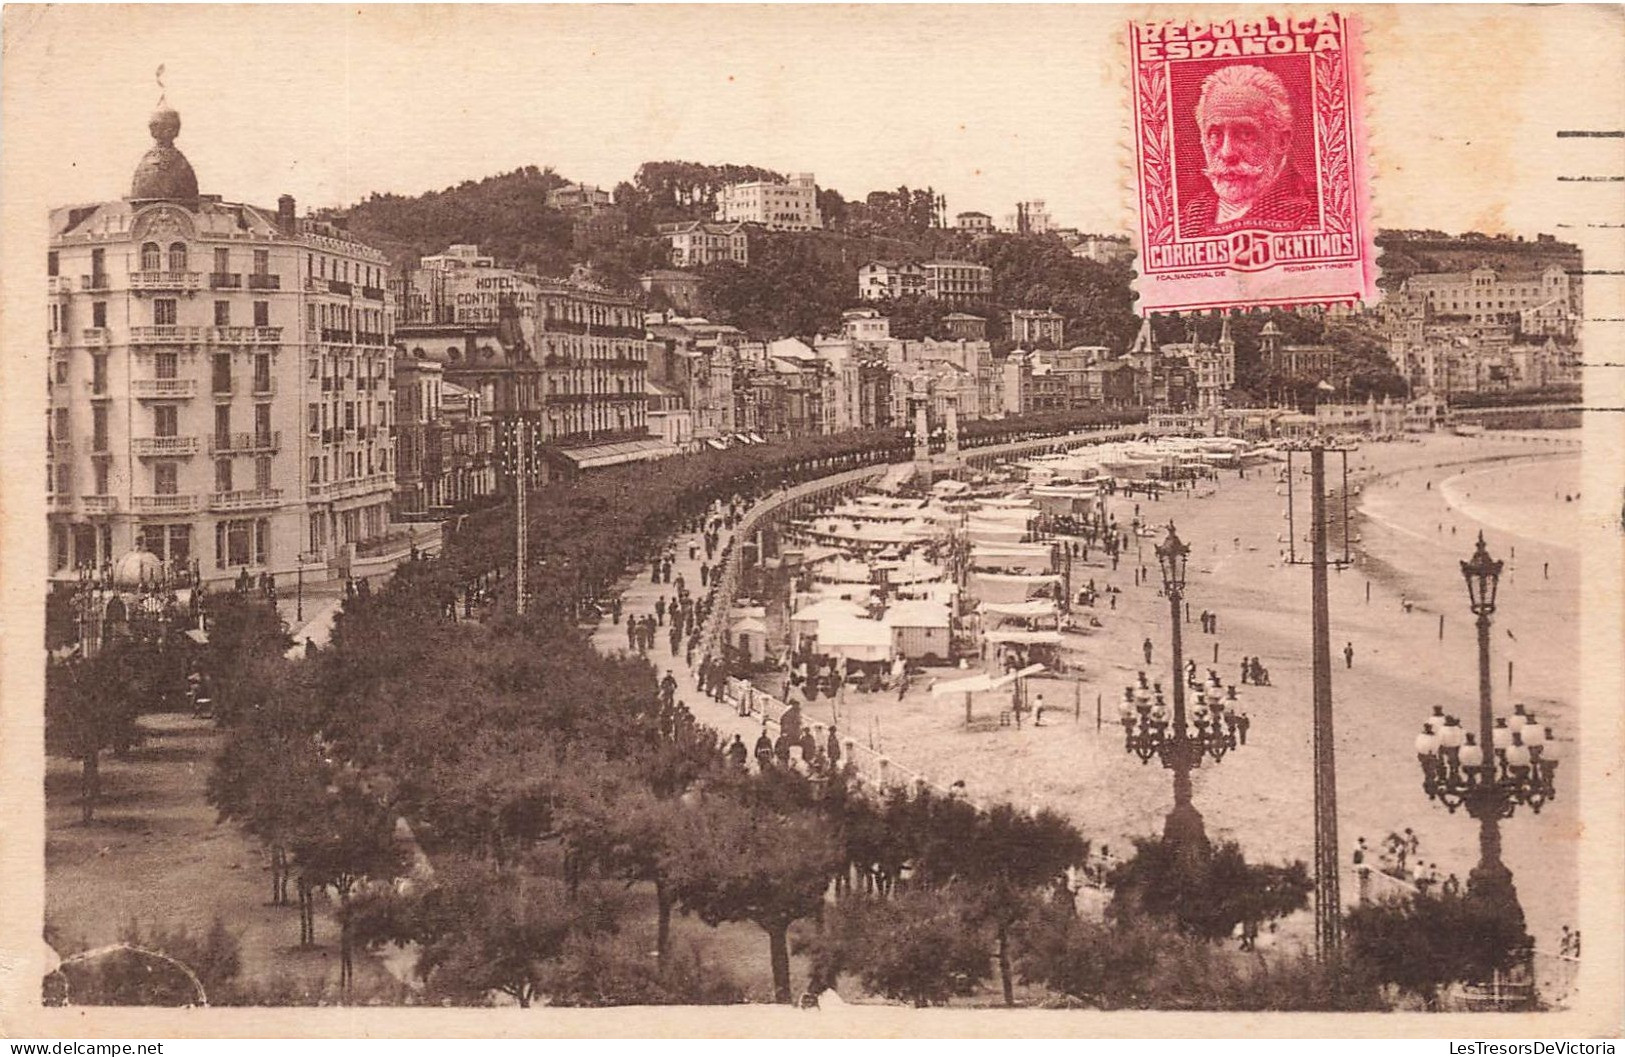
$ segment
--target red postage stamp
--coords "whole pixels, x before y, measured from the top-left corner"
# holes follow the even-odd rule
[[[1370,301],[1377,297],[1375,250],[1370,222],[1358,24],[1339,12],[1307,16],[1285,13],[1205,22],[1156,20],[1131,24],[1129,38],[1134,113],[1138,256],[1138,308],[1142,313]]]

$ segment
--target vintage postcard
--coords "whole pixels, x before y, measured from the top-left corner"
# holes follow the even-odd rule
[[[1610,6],[1164,7],[754,5],[8,5],[3,20],[3,436],[0,1033],[14,1038],[792,1036],[1617,1038],[1622,1030],[1621,530],[1625,523],[1625,16]]]

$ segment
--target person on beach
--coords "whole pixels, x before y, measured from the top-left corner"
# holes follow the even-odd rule
[[[1153,642],[1148,636],[1143,642],[1142,647],[1145,662],[1148,666],[1152,663],[1153,653]]]

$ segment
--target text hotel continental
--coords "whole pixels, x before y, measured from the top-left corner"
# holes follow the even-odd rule
[[[1139,59],[1143,62],[1180,59],[1202,59],[1336,51],[1342,48],[1342,25],[1338,16],[1329,14],[1318,17],[1270,16],[1263,18],[1204,23],[1152,22],[1135,27]]]

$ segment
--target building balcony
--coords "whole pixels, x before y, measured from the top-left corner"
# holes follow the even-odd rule
[[[281,290],[280,275],[251,273],[247,276],[247,284],[249,290]]]
[[[282,503],[283,489],[276,488],[212,493],[209,500],[209,510],[219,512],[226,512],[255,510],[276,507]]]
[[[88,327],[82,329],[82,340],[84,344],[94,346],[102,346],[108,344],[109,334],[107,327]]]
[[[81,497],[82,510],[88,515],[109,515],[119,513],[119,501],[117,496],[107,495],[86,495]]]
[[[198,438],[194,436],[154,436],[133,438],[131,443],[134,453],[139,457],[184,457],[196,454],[200,447]]]
[[[197,383],[195,379],[167,378],[152,378],[131,380],[131,392],[137,399],[190,399],[196,395]]]
[[[352,344],[354,335],[349,331],[330,328],[321,328],[321,339],[323,343],[332,344]]]
[[[111,288],[108,275],[102,272],[102,274],[82,275],[80,279],[80,289],[86,291],[105,291]]]
[[[366,299],[381,302],[385,300],[385,292],[382,288],[366,286],[361,287],[362,297]]]
[[[47,342],[49,347],[59,347],[67,344],[67,334],[63,331],[54,330],[47,333]]]
[[[192,291],[200,288],[200,273],[188,271],[164,271],[152,270],[131,272],[129,278],[131,291],[143,292]]]
[[[355,343],[360,345],[377,346],[384,346],[386,342],[383,332],[372,332],[358,331],[355,335]]]
[[[240,289],[242,285],[242,275],[238,273],[232,273],[214,272],[209,275],[209,285],[211,289],[222,290]]]
[[[281,439],[281,431],[271,431],[266,433],[250,432],[236,432],[211,436],[209,448],[211,454],[239,454],[272,452],[280,449]]]
[[[179,345],[195,345],[204,341],[206,328],[198,326],[164,325],[152,325],[131,327],[130,340],[131,345],[154,344]],[[87,333],[87,342],[90,340]]]
[[[77,512],[78,507],[74,495],[62,493],[52,493],[47,496],[48,513],[54,513],[69,514]]]
[[[49,438],[48,443],[49,453],[56,458],[63,458],[71,455],[73,450],[72,440],[68,438]]]
[[[283,328],[268,326],[216,326],[209,329],[208,340],[216,344],[241,345],[281,344]]]
[[[162,495],[138,495],[132,497],[131,506],[132,513],[141,514],[194,514],[198,507],[198,497],[192,495],[164,494]]]
[[[95,379],[86,379],[85,384],[89,397],[93,401],[104,401],[113,399],[113,395],[104,378],[99,382]]]
[[[328,281],[328,288],[331,293],[342,295],[351,295],[353,292],[353,287],[350,282],[333,279]]]
[[[53,295],[60,294],[70,294],[74,288],[71,277],[58,275],[48,277],[48,293]]]

